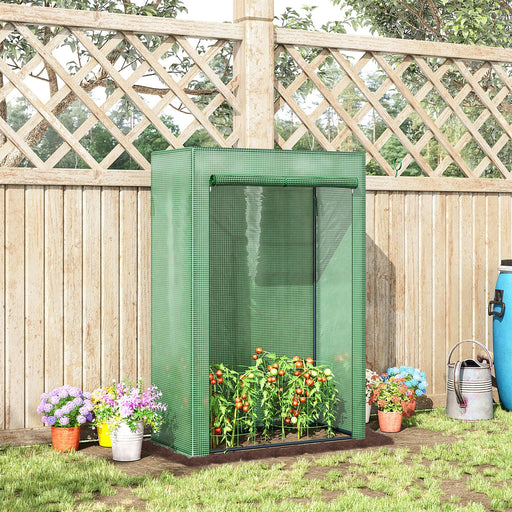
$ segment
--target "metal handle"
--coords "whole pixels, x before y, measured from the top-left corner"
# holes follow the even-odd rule
[[[494,315],[499,318],[503,317],[505,310],[505,304],[503,301],[503,290],[496,289],[494,299],[489,302],[488,309],[488,316]],[[500,306],[500,311],[496,311],[493,306]]]
[[[463,398],[460,387],[460,377],[461,361],[457,361],[454,366],[454,370],[453,377],[454,388],[458,404],[462,408],[466,408],[467,404],[467,400]]]
[[[447,366],[448,364],[449,366],[451,356],[454,351],[460,344],[468,342],[470,343],[474,343],[480,346],[487,354],[489,358],[489,367],[491,371],[493,364],[493,363],[491,355],[487,348],[482,344],[475,340],[463,340],[456,344],[451,350],[448,356]]]

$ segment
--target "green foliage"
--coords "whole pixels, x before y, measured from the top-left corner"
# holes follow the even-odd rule
[[[358,17],[358,25],[365,27],[380,35],[401,38],[506,47],[510,46],[509,27],[512,20],[512,2],[508,0],[466,0],[462,2],[457,0],[434,0],[420,3],[416,0],[388,0],[384,1],[366,0],[331,0],[334,5],[351,8]]]

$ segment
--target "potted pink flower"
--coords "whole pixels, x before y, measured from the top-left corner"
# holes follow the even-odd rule
[[[166,407],[160,400],[162,394],[155,385],[143,390],[143,384],[140,380],[137,386],[130,383],[121,382],[112,386],[112,393],[109,393],[109,402],[102,412],[102,418],[107,425],[110,432],[114,460],[125,461],[137,460],[141,458],[142,440],[145,426],[150,428],[154,431],[158,431],[163,423],[163,417]]]

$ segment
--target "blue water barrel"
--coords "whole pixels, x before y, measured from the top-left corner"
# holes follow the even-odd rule
[[[499,273],[496,284],[494,299],[490,301],[488,309],[488,314],[493,316],[493,344],[494,362],[496,381],[501,403],[505,409],[512,410],[512,260],[502,260],[499,269]]]

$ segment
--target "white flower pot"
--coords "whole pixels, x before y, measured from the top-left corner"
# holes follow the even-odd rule
[[[370,419],[371,410],[371,406],[367,401],[366,404],[366,423],[368,423]]]
[[[136,432],[132,432],[130,428],[126,423],[122,422],[119,427],[111,432],[111,437],[113,460],[118,461],[135,461],[141,459],[142,442],[143,438],[144,426],[142,420],[136,424]]]

